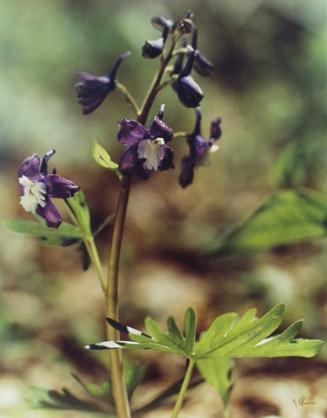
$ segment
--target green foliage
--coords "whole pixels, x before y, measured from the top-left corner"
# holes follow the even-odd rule
[[[295,338],[302,326],[302,321],[297,321],[280,334],[271,335],[279,327],[286,312],[286,307],[282,304],[278,304],[261,317],[257,318],[255,309],[250,309],[240,318],[237,313],[227,313],[217,317],[212,323],[208,330],[201,335],[199,341],[195,342],[196,330],[196,316],[193,308],[188,308],[184,317],[184,334],[180,331],[173,318],[168,318],[167,323],[168,332],[164,332],[157,322],[150,318],[146,319],[145,324],[148,335],[144,334],[139,335],[120,324],[120,327],[126,329],[132,341],[120,341],[95,344],[87,347],[93,349],[117,348],[128,349],[152,349],[157,351],[174,353],[196,362],[196,366],[205,380],[216,388],[222,397],[224,402],[227,403],[231,385],[230,374],[234,358],[255,357],[311,357],[318,353],[323,343],[319,340]]]
[[[288,356],[311,357],[317,354],[323,343],[319,340],[299,339],[294,338],[301,329],[302,321],[298,321],[293,324],[282,333],[271,337],[272,333],[278,328],[281,323],[286,311],[285,305],[278,304],[260,318],[255,317],[256,309],[249,309],[240,319],[237,313],[226,313],[216,318],[207,331],[203,333],[199,341],[195,343],[196,319],[194,311],[190,308],[186,311],[184,319],[185,335],[181,333],[172,318],[168,318],[168,333],[164,332],[156,322],[150,318],[146,319],[145,323],[148,336],[142,335],[129,334],[132,341],[119,341],[111,348],[136,349],[150,349],[178,354],[190,359],[227,358],[258,357],[281,357]]]
[[[235,314],[225,314],[217,318],[212,324],[208,330],[201,338],[195,349],[196,356],[199,358],[223,358],[228,357],[232,358],[253,357],[286,357],[290,356],[309,357],[313,356],[318,352],[322,345],[322,341],[318,340],[300,339],[294,338],[300,330],[303,321],[296,322],[288,328],[282,333],[268,338],[280,325],[286,311],[285,305],[279,304],[274,307],[260,318],[256,318],[254,309],[249,310],[240,318]]]
[[[211,385],[217,390],[221,397],[225,405],[227,405],[232,386],[231,377],[231,372],[233,365],[233,361],[229,358],[211,358],[207,359],[198,360],[196,363],[197,368],[205,381]]]
[[[28,400],[32,407],[37,409],[66,410],[72,410],[84,412],[103,413],[108,412],[95,402],[88,400],[79,398],[69,390],[65,388],[59,391],[55,390],[49,390],[38,388],[34,388],[29,391]]]
[[[227,234],[213,251],[214,254],[223,254],[244,252],[254,250],[263,250],[282,245],[286,245],[311,239],[326,236],[327,228],[326,222],[327,216],[327,199],[322,195],[316,192],[310,191],[283,191],[272,196],[249,217],[243,224]]]
[[[66,223],[62,223],[58,229],[50,228],[43,223],[27,220],[17,220],[13,219],[3,221],[2,224],[8,229],[15,232],[29,235],[34,236],[38,238],[42,244],[47,245],[61,246],[65,247],[81,242],[82,237],[80,232],[78,228],[70,224]]]
[[[93,142],[92,153],[94,160],[102,167],[110,170],[115,171],[119,168],[118,164],[113,161],[110,156],[108,152],[95,140]]]
[[[125,382],[128,395],[129,398],[131,398],[135,390],[139,384],[140,384],[144,377],[146,370],[146,366],[143,365],[143,366],[136,362],[132,361],[129,359],[124,358],[123,361],[124,380]]]
[[[88,383],[83,380],[77,375],[72,372],[72,376],[84,392],[84,397],[78,396],[66,388],[59,390],[36,388],[32,388],[28,391],[27,400],[32,408],[37,408],[57,410],[72,410],[92,413],[100,413],[110,417],[114,417],[114,404],[109,383],[105,382],[101,384],[92,383]],[[135,390],[143,378],[146,370],[146,366],[141,366],[140,364],[129,359],[123,358],[124,378],[129,398],[131,398]]]

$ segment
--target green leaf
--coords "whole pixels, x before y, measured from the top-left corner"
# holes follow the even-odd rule
[[[195,343],[196,325],[196,319],[194,311],[190,308],[186,311],[184,319],[185,339],[179,337],[171,318],[169,322],[170,326],[169,334],[165,334],[157,323],[150,318],[145,319],[148,336],[140,331],[119,324],[120,328],[125,329],[132,341],[110,341],[91,344],[86,348],[99,350],[112,349],[152,349],[156,351],[174,353],[190,359],[198,361],[204,359],[254,357],[275,357],[288,356],[311,357],[317,354],[323,343],[321,340],[294,339],[300,328],[302,321],[296,322],[281,334],[271,337],[272,333],[278,328],[285,314],[286,306],[279,303],[259,319],[255,315],[255,309],[248,310],[240,319],[236,313],[227,313],[216,318],[207,331],[202,334],[200,341]]]
[[[323,343],[319,340],[294,339],[301,327],[302,321],[296,322],[281,334],[268,338],[279,326],[285,314],[285,305],[279,304],[274,307],[260,318],[255,318],[253,309],[246,312],[240,320],[231,314],[226,314],[216,319],[208,330],[202,337],[200,341],[195,348],[196,357],[200,359],[203,358],[223,358],[228,357],[232,358],[251,357],[280,357],[287,356],[311,357],[317,354]],[[225,332],[219,331],[221,325]],[[217,334],[215,338],[215,331]]]
[[[201,374],[205,381],[211,385],[217,390],[221,397],[225,405],[227,405],[232,385],[231,376],[231,372],[234,362],[229,358],[215,358],[211,359],[205,359],[196,361],[196,366]]]
[[[69,207],[72,212],[72,214],[76,219],[78,224],[83,230],[86,235],[92,235],[91,229],[91,225],[90,212],[83,192],[79,191],[80,192],[75,193],[73,197],[67,200]]]
[[[72,245],[81,242],[82,237],[79,229],[72,225],[67,223],[62,223],[57,229],[48,227],[44,224],[40,222],[25,220],[6,220],[1,223],[8,229],[15,232],[29,235],[34,236],[38,238],[42,244],[46,245],[63,246],[63,247]]]
[[[124,379],[126,386],[129,399],[130,398],[131,398],[134,392],[137,387],[141,382],[142,381],[146,371],[146,368],[148,367],[140,365],[138,362],[135,362],[129,359],[124,358],[123,366],[124,374]]]
[[[168,331],[170,338],[174,341],[176,345],[181,346],[184,344],[184,339],[173,317],[168,317],[167,321],[167,325]]]
[[[196,336],[196,315],[193,309],[191,307],[186,310],[184,317],[184,321],[185,343],[185,352],[192,354]]]
[[[104,413],[108,413],[108,410],[106,410],[99,404],[95,402],[79,398],[66,388],[62,388],[60,391],[56,390],[48,390],[40,388],[32,388],[27,395],[27,399],[33,408],[43,409],[60,410],[70,410],[88,412]]]
[[[118,164],[113,161],[107,151],[95,140],[93,142],[92,152],[94,160],[102,167],[110,170],[115,171],[119,168]]]
[[[305,241],[320,237],[326,236],[327,232],[327,199],[322,195],[316,192],[310,191],[284,191],[274,195],[267,199],[265,203],[256,210],[252,216],[240,226],[236,228],[225,236],[212,252],[216,254],[234,253],[268,249],[282,245],[286,245],[298,242]]]

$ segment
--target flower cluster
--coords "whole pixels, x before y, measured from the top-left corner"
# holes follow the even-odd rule
[[[48,175],[48,161],[56,151],[51,150],[41,159],[38,155],[34,154],[23,161],[19,167],[18,173],[20,188],[20,203],[26,211],[42,217],[46,222],[49,227],[58,228],[62,222],[62,216],[52,202],[51,198],[57,198],[66,199],[71,197],[80,189],[75,183],[54,173]]]
[[[194,79],[192,75],[193,68],[200,76],[209,77],[213,69],[213,64],[198,50],[198,31],[193,19],[193,14],[189,12],[180,19],[173,21],[161,15],[154,17],[151,21],[153,25],[161,34],[158,39],[144,41],[142,49],[142,56],[147,59],[161,58],[161,65],[173,64],[162,73],[171,78],[164,82],[171,85],[181,104],[186,107],[196,109],[196,122],[194,131],[186,136],[189,153],[181,160],[181,171],[179,179],[181,186],[185,187],[192,183],[194,175],[194,170],[203,160],[208,151],[214,151],[217,147],[212,145],[221,135],[219,118],[212,122],[210,138],[207,142],[201,135],[201,113],[199,105],[204,96],[201,88]],[[163,106],[148,129],[142,125],[139,120],[122,119],[119,124],[118,140],[127,148],[120,158],[119,167],[120,171],[124,176],[136,175],[143,179],[149,178],[152,171],[162,171],[173,167],[173,160],[174,154],[171,146],[174,135],[172,130],[163,121]],[[111,72],[105,76],[98,76],[83,72],[79,73],[80,80],[75,87],[78,101],[81,105],[84,114],[88,114],[97,109],[111,91],[115,89],[117,84],[116,79],[119,66],[130,54],[126,53],[118,57]]]

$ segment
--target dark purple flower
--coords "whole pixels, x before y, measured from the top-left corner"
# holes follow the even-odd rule
[[[174,90],[177,94],[180,101],[185,107],[193,108],[198,106],[203,97],[203,92],[199,86],[194,80],[190,74],[192,70],[193,64],[195,57],[196,51],[192,50],[189,55],[188,60],[184,68],[180,73],[178,77],[174,82],[172,86]]]
[[[222,133],[221,131],[220,124],[221,120],[218,118],[212,121],[209,140],[204,139],[201,134],[201,119],[202,117],[200,109],[196,109],[196,121],[194,131],[187,137],[187,141],[189,148],[189,154],[182,159],[181,166],[181,171],[179,179],[180,185],[184,188],[191,184],[193,181],[195,167],[201,164],[208,151],[214,152],[219,148],[215,143],[220,137]]]
[[[52,202],[50,198],[59,198],[66,199],[72,197],[80,188],[73,182],[55,174],[48,174],[48,161],[56,151],[51,150],[41,159],[36,153],[27,158],[20,164],[18,173],[20,188],[20,203],[26,211],[36,214],[45,219],[46,223],[49,227],[58,228],[62,222],[62,217]]]
[[[152,171],[162,171],[173,167],[173,150],[166,144],[173,139],[173,130],[163,122],[163,106],[154,118],[150,128],[146,128],[141,124],[134,120],[121,119],[120,124],[120,129],[118,133],[118,140],[125,145],[127,149],[120,159],[119,167],[121,172],[126,175],[137,174],[140,178],[145,179],[150,176]]]
[[[118,57],[114,64],[112,71],[107,75],[99,76],[86,72],[81,72],[77,73],[80,80],[75,86],[75,90],[77,95],[77,99],[82,108],[83,113],[87,114],[91,113],[98,108],[110,92],[116,89],[116,77],[119,66],[124,60],[130,56],[130,52],[126,52]]]
[[[163,37],[159,38],[160,39],[149,41],[145,41],[145,43],[142,48],[142,57],[147,58],[151,59],[156,58],[161,55],[162,52],[164,47],[164,41]]]

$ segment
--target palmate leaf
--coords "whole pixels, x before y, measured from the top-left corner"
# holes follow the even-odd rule
[[[14,220],[6,220],[1,223],[8,229],[15,232],[30,235],[35,237],[39,239],[42,244],[46,245],[63,246],[63,247],[72,245],[81,242],[82,239],[81,234],[78,228],[71,224],[66,223],[62,223],[57,229],[47,227],[44,223],[34,221],[26,220],[12,219]]]
[[[221,255],[269,249],[278,246],[285,245],[310,240],[316,238],[327,236],[327,200],[325,196],[313,191],[283,191],[270,197],[240,226],[236,228],[226,235],[217,243],[213,243],[210,252],[211,255]]]
[[[95,350],[114,349],[151,349],[156,351],[173,353],[184,357],[194,362],[205,381],[215,387],[226,405],[231,389],[231,371],[234,358],[251,357],[287,357],[291,356],[304,357],[311,357],[317,354],[323,344],[321,340],[315,340],[295,338],[301,327],[303,321],[297,321],[280,334],[272,336],[271,335],[279,326],[285,314],[286,308],[282,303],[274,307],[260,318],[256,318],[256,309],[249,309],[240,319],[237,313],[226,313],[216,318],[207,331],[202,334],[199,341],[195,343],[196,327],[196,317],[193,309],[189,308],[186,312],[184,318],[184,335],[180,330],[172,317],[168,318],[167,323],[168,332],[165,333],[155,321],[149,318],[146,319],[146,333],[119,323],[107,317],[108,323],[116,329],[130,337],[130,341],[106,341],[86,346],[87,349]]]
[[[260,318],[255,317],[256,309],[249,309],[241,318],[235,313],[226,313],[215,319],[207,331],[203,334],[198,342],[194,342],[195,336],[196,317],[194,311],[190,308],[186,311],[184,319],[185,329],[185,336],[181,333],[173,319],[168,318],[168,333],[164,332],[154,320],[147,318],[146,323],[147,334],[133,328],[125,326],[108,318],[109,324],[120,331],[128,334],[132,341],[106,341],[88,346],[85,348],[98,350],[109,349],[152,349],[157,351],[174,353],[197,361],[202,359],[256,357],[281,357],[285,356],[312,357],[317,353],[323,344],[321,340],[299,339],[294,338],[300,330],[303,321],[296,322],[279,335],[271,336],[281,323],[286,311],[285,305],[278,304]]]

